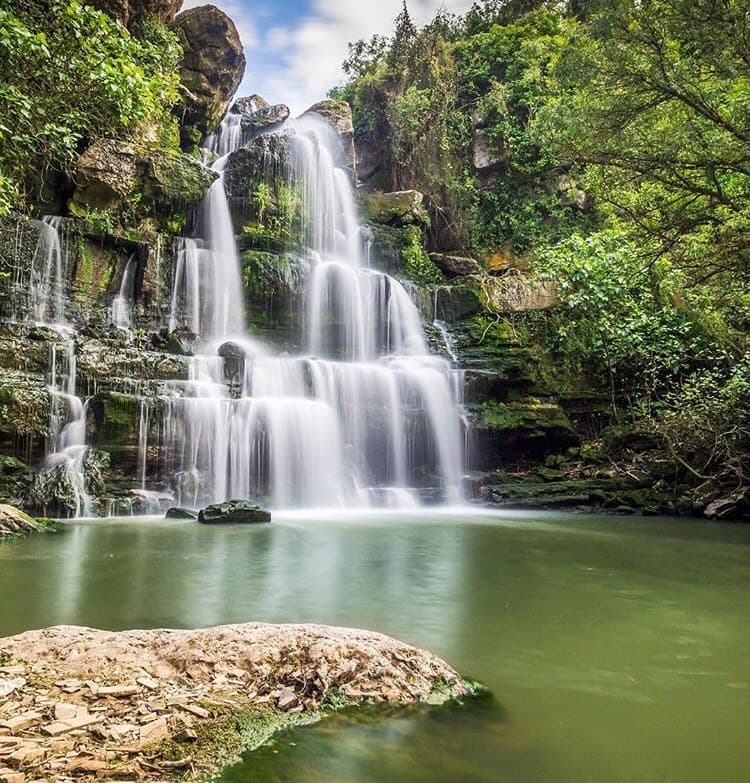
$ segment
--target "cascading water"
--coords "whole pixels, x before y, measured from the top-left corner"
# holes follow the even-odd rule
[[[134,295],[135,276],[137,267],[137,260],[134,253],[128,259],[123,272],[120,288],[118,293],[114,298],[110,307],[109,313],[111,322],[115,327],[126,330],[130,329],[132,325],[131,311]]]
[[[71,339],[59,344],[52,344],[51,349],[50,378],[49,389],[52,399],[52,414],[51,431],[53,447],[45,462],[45,471],[49,473],[62,472],[72,494],[75,517],[87,516],[91,514],[92,502],[85,485],[84,462],[89,449],[86,443],[86,406],[76,394],[76,367],[75,344]]]
[[[197,223],[203,239],[184,239],[178,250],[169,329],[186,328],[204,337],[203,353],[192,360],[191,376],[181,393],[166,397],[166,453],[172,455],[178,502],[192,506],[234,498],[253,498],[280,507],[363,505],[416,505],[423,496],[450,502],[460,501],[463,468],[459,389],[450,361],[429,354],[416,307],[399,281],[367,265],[350,176],[341,165],[340,143],[333,129],[324,122],[306,118],[291,124],[294,140],[290,180],[300,193],[303,212],[306,278],[305,337],[306,356],[274,356],[268,348],[244,336],[239,261],[223,179],[229,154],[241,145],[240,116],[230,114],[208,144],[220,156],[213,166],[220,176],[207,195]],[[141,432],[143,466],[149,448]]]
[[[31,268],[29,313],[40,324],[61,326],[65,324],[64,305],[65,255],[60,232],[63,218],[56,216],[45,216],[39,223],[39,237]]]

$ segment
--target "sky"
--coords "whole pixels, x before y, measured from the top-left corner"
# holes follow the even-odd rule
[[[341,66],[348,53],[347,43],[363,38],[368,39],[374,34],[388,35],[392,31],[394,20],[401,10],[402,0],[270,0],[212,0],[212,4],[219,7],[232,18],[237,27],[246,51],[247,67],[238,95],[260,94],[272,103],[286,103],[296,115],[317,101],[324,99],[330,88],[343,81]],[[409,0],[408,4],[413,20],[418,25],[427,23],[439,8],[458,13],[467,11],[473,0]],[[206,4],[206,0],[186,0],[183,9]]]

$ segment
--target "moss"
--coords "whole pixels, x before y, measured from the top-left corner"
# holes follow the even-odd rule
[[[421,232],[416,226],[409,226],[404,230],[405,240],[401,252],[404,263],[402,271],[405,276],[416,282],[426,284],[439,284],[443,279],[441,272],[427,254],[423,244]]]
[[[521,401],[507,402],[489,401],[481,403],[477,406],[477,420],[480,427],[496,429],[514,429],[518,428],[545,429],[554,428],[571,429],[570,423],[561,407],[554,402],[530,397]]]

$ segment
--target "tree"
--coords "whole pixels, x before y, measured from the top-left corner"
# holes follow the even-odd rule
[[[658,254],[666,254],[700,283],[724,274],[750,279],[750,36],[750,7],[745,0],[618,0],[593,18],[569,44],[556,71],[562,85],[557,98],[543,111],[541,120],[547,136],[562,157],[588,166],[588,184],[601,204],[630,227],[632,237],[652,243]]]

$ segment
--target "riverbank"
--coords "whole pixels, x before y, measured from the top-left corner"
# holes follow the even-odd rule
[[[405,704],[420,702],[436,703],[469,694],[470,686],[449,666],[434,655],[377,633],[316,625],[243,624],[193,631],[168,630],[108,632],[65,625],[0,639],[0,781],[22,783],[35,780],[76,781],[102,780],[199,780],[236,759],[244,749],[262,744],[276,731],[316,720],[329,712],[362,702]]]

